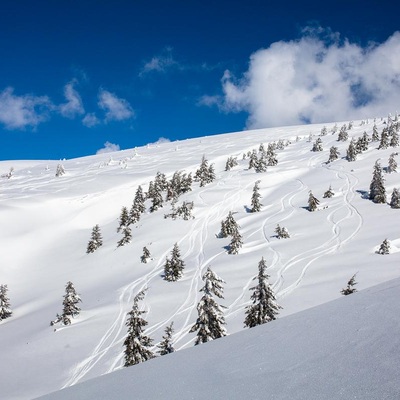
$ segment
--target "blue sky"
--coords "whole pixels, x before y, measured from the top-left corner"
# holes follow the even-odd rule
[[[114,149],[124,149],[155,142],[162,138],[175,140],[262,127],[350,119],[396,112],[399,103],[400,49],[399,20],[392,1],[338,1],[332,2],[296,1],[175,1],[73,0],[66,2],[47,0],[25,1],[2,1],[0,8],[0,134],[1,138],[0,159],[57,159],[78,157]]]

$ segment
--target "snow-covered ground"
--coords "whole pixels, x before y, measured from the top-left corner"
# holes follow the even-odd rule
[[[250,303],[250,291],[260,258],[266,258],[270,279],[282,309],[279,319],[337,298],[351,276],[357,272],[358,290],[364,289],[400,276],[400,256],[399,209],[393,209],[387,204],[375,204],[364,198],[363,193],[369,190],[374,162],[380,159],[383,168],[387,166],[389,155],[399,149],[377,150],[379,142],[371,142],[368,149],[352,163],[342,158],[327,165],[330,146],[337,146],[343,158],[350,141],[337,142],[337,133],[331,134],[333,124],[326,124],[328,135],[322,136],[323,152],[310,151],[324,124],[277,128],[206,137],[63,161],[0,161],[0,175],[14,167],[12,179],[0,178],[0,284],[7,284],[13,311],[13,317],[0,322],[2,365],[2,399],[31,399],[122,368],[126,313],[131,309],[134,296],[146,286],[148,290],[143,305],[147,311],[147,335],[159,342],[166,326],[173,321],[175,329],[174,341],[177,351],[194,345],[195,333],[187,333],[197,318],[196,305],[201,295],[202,275],[209,266],[225,280],[225,298],[219,302],[227,307],[225,314],[229,335],[243,330],[244,310]],[[193,219],[188,221],[163,218],[171,209],[170,202],[154,213],[147,212],[132,229],[132,243],[116,248],[122,234],[116,232],[121,208],[131,206],[138,184],[145,190],[158,171],[170,178],[175,171],[195,172],[203,155],[215,166],[217,180],[203,187],[194,181],[191,191],[178,199],[194,202]],[[242,154],[279,139],[290,140],[291,144],[277,152],[279,163],[262,174],[248,169],[249,159],[242,160]],[[61,311],[65,285],[71,280],[82,299],[82,311],[70,327],[48,325]],[[233,211],[245,244],[238,255],[228,255],[226,249],[230,239],[217,238],[221,221]],[[161,278],[165,260],[174,244],[178,243],[185,265],[184,277],[177,282],[167,282]],[[92,228],[96,223],[100,226],[104,245],[92,254],[85,254]],[[248,213],[253,186],[259,180],[263,207],[260,213]],[[371,136],[374,121],[355,123],[348,136],[358,138],[365,131]],[[394,187],[400,187],[399,173],[385,174],[388,201]],[[306,209],[310,189],[320,201],[319,211],[310,212]],[[391,242],[391,255],[378,255],[375,251],[386,237]],[[273,235],[277,223],[287,228],[292,237],[279,240]],[[140,263],[143,246],[148,247],[154,259],[147,264]],[[240,164],[229,171],[225,171],[227,156],[236,156]],[[60,163],[65,167],[66,175],[55,177],[56,166]],[[330,185],[336,194],[332,199],[321,198]],[[386,126],[384,120],[376,119],[379,132]],[[225,338],[211,344],[216,348]],[[247,342],[245,333],[237,336]]]

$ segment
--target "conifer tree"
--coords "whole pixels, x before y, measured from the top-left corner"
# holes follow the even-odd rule
[[[275,227],[275,232],[278,239],[283,239],[290,238],[290,236],[286,228],[284,227],[280,227],[280,226],[278,223],[276,229]]]
[[[254,167],[255,171],[258,173],[266,172],[267,170],[267,162],[266,155],[265,153],[261,153],[260,157],[257,161]]]
[[[267,149],[267,165],[270,166],[276,166],[278,163],[277,154],[276,156],[275,147],[272,143],[269,143]]]
[[[360,151],[367,151],[368,149],[369,142],[371,141],[370,137],[368,136],[367,132],[364,131],[363,135],[360,139]]]
[[[378,149],[387,149],[389,146],[389,132],[387,128],[385,127],[382,131],[380,142]]]
[[[159,187],[155,185],[153,187],[153,192],[152,190],[151,197],[152,203],[149,210],[152,213],[156,211],[160,208],[163,207],[163,199],[161,191]]]
[[[347,287],[341,290],[341,293],[344,295],[348,295],[357,292],[357,290],[354,286],[358,283],[355,281],[356,275],[355,273],[350,279],[347,284]]]
[[[155,186],[158,187],[159,191],[163,192],[164,191],[167,189],[168,185],[168,183],[165,174],[158,171],[156,174],[154,181]]]
[[[232,156],[231,156],[227,159],[225,167],[225,171],[229,171],[230,170],[234,167],[238,165],[237,158]]]
[[[181,257],[179,248],[177,243],[175,243],[171,253],[171,257],[169,260],[167,257],[164,267],[164,279],[170,282],[173,282],[178,280],[182,277],[183,273],[184,265],[185,265]]]
[[[399,153],[392,153],[389,158],[387,172],[391,173],[393,172],[397,172],[397,163],[395,159],[395,156]]]
[[[257,165],[258,161],[257,153],[256,149],[253,149],[249,156],[249,163],[248,168],[249,170],[254,168],[255,169]]]
[[[326,136],[328,132],[326,126],[324,126],[321,130],[321,136]]]
[[[133,224],[139,222],[141,214],[145,212],[145,197],[141,186],[139,185],[136,191],[134,199],[129,215],[130,223]]]
[[[216,178],[214,168],[212,164],[209,167],[208,162],[209,161],[205,158],[204,154],[201,163],[199,169],[196,170],[194,180],[200,182],[200,187],[202,187],[210,183]]]
[[[117,247],[121,247],[125,245],[126,244],[130,243],[132,238],[131,229],[129,225],[122,227],[122,233],[123,237],[118,241],[117,246]]]
[[[146,246],[144,247],[143,248],[143,253],[141,257],[141,261],[142,263],[146,263],[151,259],[151,255],[150,252]]]
[[[260,181],[256,181],[256,182],[253,188],[253,192],[251,200],[251,207],[250,212],[259,212],[261,209],[262,204],[260,202],[261,194],[260,196],[259,189],[259,185]]]
[[[223,288],[222,284],[225,283],[221,278],[208,267],[206,272],[203,276],[204,286],[200,291],[204,293],[197,306],[198,316],[196,323],[191,328],[189,332],[190,333],[197,331],[196,345],[220,338],[221,337],[226,336],[225,320],[222,307],[214,300],[213,295],[223,299]]]
[[[308,210],[311,212],[312,212],[316,210],[318,205],[319,205],[319,201],[312,193],[312,191],[309,192],[308,206]]]
[[[58,177],[59,177],[65,174],[65,170],[63,165],[62,164],[58,164],[56,170],[55,176]]]
[[[369,199],[376,203],[386,203],[386,191],[384,185],[384,179],[381,166],[378,160],[377,160],[374,167],[373,176],[370,187]]]
[[[396,209],[400,208],[400,191],[398,188],[394,188],[392,194],[390,204],[391,207]]]
[[[173,323],[172,321],[170,325],[166,327],[165,331],[165,335],[162,337],[163,339],[157,346],[159,350],[156,352],[161,356],[175,352],[173,345],[172,338],[173,333],[174,335]]]
[[[332,146],[330,149],[330,153],[329,157],[328,162],[329,163],[336,160],[339,156],[339,152],[337,147],[336,146]]]
[[[275,295],[268,281],[269,276],[266,272],[267,267],[264,258],[262,258],[258,266],[258,275],[252,280],[257,280],[258,284],[254,287],[250,288],[253,292],[251,296],[253,303],[252,305],[246,307],[246,317],[244,323],[245,326],[250,328],[275,320],[277,315],[282,307],[277,304]]]
[[[319,138],[318,137],[313,145],[312,150],[314,152],[316,152],[323,151],[322,144],[322,140]]]
[[[135,296],[132,310],[127,314],[128,318],[125,325],[128,327],[128,332],[124,342],[125,349],[124,354],[125,361],[123,366],[128,367],[146,361],[155,357],[153,353],[150,349],[152,345],[152,339],[144,334],[144,327],[148,325],[148,322],[141,316],[147,312],[139,309],[139,302],[144,299],[146,289],[140,292]]]
[[[377,124],[374,124],[373,129],[372,137],[372,141],[375,142],[380,141],[380,138],[377,126],[375,125]]]
[[[71,319],[79,315],[80,311],[78,304],[81,300],[80,296],[76,292],[73,283],[69,281],[66,286],[64,298],[63,303],[63,311],[61,315],[57,314],[56,319],[49,324],[53,325],[60,322],[64,325],[68,325],[71,324]]]
[[[384,240],[380,246],[380,247],[377,252],[377,253],[382,255],[386,255],[390,253],[390,242],[386,239],[384,239]]]
[[[348,133],[346,129],[347,129],[346,125],[343,125],[338,135],[338,141],[343,141],[343,142],[348,140]]]
[[[349,162],[354,161],[356,160],[357,154],[358,153],[356,147],[354,140],[352,139],[350,142],[349,146],[347,150],[347,153],[346,158]]]
[[[88,243],[86,252],[87,254],[92,253],[96,250],[101,246],[102,246],[103,242],[101,234],[99,225],[97,224],[92,228],[91,238]]]
[[[125,207],[122,207],[121,212],[119,219],[119,225],[117,229],[117,231],[118,233],[122,231],[124,228],[128,226],[130,222],[129,213],[127,207],[123,206]]]
[[[12,316],[12,313],[10,301],[8,297],[8,289],[7,285],[0,285],[0,321],[1,321]]]
[[[330,198],[334,196],[334,193],[332,189],[331,185],[330,185],[327,191],[324,193],[323,198]]]
[[[391,135],[390,143],[389,143],[391,147],[398,147],[399,145],[399,136],[397,131],[398,130],[394,128],[392,132],[392,137]]]
[[[229,245],[228,254],[232,254],[235,255],[239,253],[240,248],[242,248],[243,244],[242,236],[241,235],[238,230],[237,230],[233,232],[231,241]]]
[[[231,235],[238,230],[239,227],[236,221],[233,216],[233,213],[230,211],[228,214],[227,218],[221,222],[221,230],[218,236],[221,238],[225,238]]]

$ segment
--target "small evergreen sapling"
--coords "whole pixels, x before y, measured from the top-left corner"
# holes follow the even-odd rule
[[[124,354],[125,361],[123,366],[128,367],[146,361],[155,357],[153,353],[150,349],[152,345],[152,339],[144,334],[144,327],[149,323],[141,316],[147,312],[139,309],[139,302],[144,299],[146,289],[140,292],[135,296],[132,310],[127,314],[128,318],[125,325],[128,327],[128,332],[124,342],[125,349]]]
[[[355,273],[350,279],[347,284],[347,287],[341,290],[341,293],[344,295],[348,295],[357,292],[357,290],[354,286],[358,283],[355,281],[356,275]]]
[[[377,252],[377,253],[382,255],[386,255],[390,253],[390,242],[386,239],[384,239],[384,240],[380,246],[380,247]]]
[[[279,239],[285,239],[290,238],[290,236],[286,228],[284,227],[280,227],[280,226],[278,223],[277,226],[275,229],[276,237]]]
[[[252,305],[246,307],[246,317],[244,323],[245,326],[250,328],[275,320],[277,315],[282,307],[277,304],[275,295],[269,283],[268,282],[269,276],[266,272],[267,267],[264,258],[262,258],[259,263],[258,268],[259,271],[257,276],[252,280],[257,280],[258,284],[254,287],[250,288],[253,292],[251,296],[253,303]]]
[[[238,165],[237,158],[232,156],[231,156],[227,159],[225,167],[225,171],[229,171],[230,170],[234,167]]]
[[[166,327],[165,331],[165,335],[162,337],[163,339],[157,346],[159,350],[156,352],[161,356],[175,352],[175,350],[173,346],[172,335],[174,334],[173,323],[172,321],[170,325]]]
[[[64,298],[63,303],[63,311],[61,315],[57,314],[56,320],[50,322],[50,326],[60,322],[64,325],[71,325],[71,319],[79,315],[81,309],[79,308],[78,304],[81,300],[80,296],[77,294],[73,284],[70,280],[66,285]]]
[[[8,289],[7,285],[0,285],[0,321],[1,321],[12,316],[12,313],[10,301],[8,297]]]
[[[101,246],[103,245],[102,234],[101,236],[100,228],[98,224],[97,224],[92,228],[91,238],[88,243],[86,252],[87,254],[92,253],[96,250]]]
[[[151,255],[150,252],[146,246],[144,247],[143,248],[143,253],[141,257],[141,261],[142,263],[146,263],[151,259]]]
[[[392,153],[389,158],[388,163],[387,171],[388,173],[397,172],[397,166],[398,168],[397,162],[394,157],[398,155],[398,153]]]
[[[181,257],[179,248],[177,243],[175,243],[173,248],[171,252],[171,259],[166,258],[166,261],[164,267],[164,279],[170,282],[174,282],[178,280],[182,277],[183,273],[184,265],[185,265]]]
[[[391,198],[390,205],[392,208],[399,209],[400,207],[400,191],[398,188],[394,188],[392,194]]]
[[[378,149],[387,149],[389,146],[389,141],[390,137],[389,136],[389,132],[388,128],[384,128],[382,131],[380,142]]]
[[[220,338],[221,337],[226,336],[225,319],[223,313],[223,307],[221,306],[214,300],[213,295],[223,299],[223,288],[222,284],[225,283],[221,278],[208,267],[206,273],[203,275],[204,287],[199,291],[204,293],[197,306],[198,316],[196,323],[191,328],[189,332],[190,333],[197,331],[196,345]]]
[[[309,192],[308,206],[308,210],[311,212],[315,211],[317,208],[319,204],[319,200],[312,194],[312,191]]]
[[[355,161],[357,156],[358,152],[356,148],[356,145],[353,139],[352,139],[347,150],[346,159],[350,162]]]
[[[243,245],[243,242],[242,237],[238,230],[234,231],[236,232],[233,232],[231,241],[229,245],[228,254],[232,254],[234,255],[238,254]]]
[[[334,196],[334,193],[332,189],[331,185],[330,185],[327,191],[324,193],[323,198],[330,198]]]
[[[56,171],[55,176],[58,177],[59,177],[65,174],[65,170],[63,165],[62,164],[58,164],[56,168]]]
[[[336,146],[332,146],[330,149],[330,153],[329,157],[328,162],[329,163],[334,161],[337,160],[340,154],[337,147]]]
[[[373,142],[381,141],[380,140],[380,138],[377,126],[375,125],[377,124],[374,124],[373,129],[372,138],[371,138]]]
[[[312,150],[314,152],[318,152],[323,151],[322,144],[322,140],[319,138],[318,137],[313,145]]]
[[[260,196],[259,189],[259,185],[260,181],[256,181],[256,182],[253,188],[253,192],[251,200],[251,205],[250,212],[254,213],[255,212],[259,212],[261,209],[262,204],[260,202],[261,194]]]

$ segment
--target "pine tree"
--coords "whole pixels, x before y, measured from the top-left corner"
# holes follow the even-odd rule
[[[249,170],[253,168],[255,169],[257,165],[258,161],[257,152],[254,148],[253,150],[250,154],[249,159],[249,164],[248,168]]]
[[[231,241],[229,245],[228,254],[232,254],[235,255],[239,253],[240,248],[242,248],[243,244],[242,236],[241,235],[237,229],[235,232],[233,232]]]
[[[129,213],[127,207],[123,206],[125,207],[122,207],[121,212],[119,219],[119,225],[117,229],[117,231],[118,233],[122,231],[124,228],[128,226],[130,222]]]
[[[346,129],[347,129],[346,125],[343,125],[338,135],[338,141],[343,141],[343,142],[348,140],[348,133]]]
[[[214,168],[212,164],[209,167],[208,162],[209,161],[205,158],[204,154],[201,163],[199,169],[196,170],[194,180],[200,182],[200,187],[202,187],[210,183],[216,178]]]
[[[173,346],[172,337],[172,336],[174,332],[173,326],[173,322],[172,321],[170,325],[166,327],[165,331],[165,335],[162,338],[164,339],[157,346],[159,350],[158,349],[158,354],[161,356],[175,352],[175,350]]]
[[[143,248],[143,253],[141,257],[141,262],[143,263],[147,263],[150,258],[151,260],[151,256],[150,252],[146,246],[144,247]]]
[[[269,143],[267,149],[267,165],[270,166],[276,166],[278,163],[277,154],[276,156],[275,147],[272,143]]]
[[[160,208],[163,207],[163,199],[161,191],[159,187],[155,185],[153,186],[153,190],[151,194],[152,203],[149,210],[152,213],[156,211]]]
[[[267,162],[266,155],[265,153],[261,153],[260,157],[257,161],[254,167],[255,171],[255,172],[259,173],[266,172],[267,170]]]
[[[390,253],[390,242],[386,239],[384,239],[384,240],[380,246],[379,251],[378,249],[377,253],[382,255],[386,255]]]
[[[389,145],[392,147],[398,147],[399,145],[399,137],[398,133],[396,129],[393,129],[391,139]]]
[[[230,210],[227,217],[224,221],[221,222],[221,230],[218,236],[221,238],[225,238],[231,235],[238,230],[239,227],[233,216],[233,214]]]
[[[171,257],[169,260],[167,257],[164,267],[164,279],[170,282],[173,282],[178,280],[182,277],[183,273],[184,265],[185,265],[181,257],[179,248],[177,243],[175,243],[171,253]]]
[[[321,130],[321,131],[320,135],[322,136],[326,136],[328,132],[326,126],[324,126]]]
[[[374,124],[373,129],[372,137],[372,141],[375,142],[380,141],[380,139],[378,129],[376,125],[377,124]]]
[[[330,198],[334,196],[334,193],[331,187],[331,185],[330,185],[327,191],[324,193],[323,198]]]
[[[309,194],[308,205],[308,209],[311,213],[312,212],[316,210],[318,205],[319,205],[319,200],[315,197],[314,196],[310,190]]]
[[[368,149],[369,142],[371,141],[370,137],[368,136],[367,132],[364,131],[363,135],[360,139],[360,151],[367,151]]]
[[[387,128],[384,128],[382,131],[380,143],[378,147],[378,149],[387,149],[389,146],[389,132]]]
[[[122,227],[122,231],[123,237],[118,241],[117,246],[117,247],[121,247],[125,245],[126,244],[130,243],[132,238],[131,229],[129,225]]]
[[[61,321],[63,325],[67,325],[71,324],[71,319],[79,315],[80,311],[78,304],[81,300],[80,296],[77,294],[72,282],[68,281],[66,286],[64,298],[63,303],[63,311],[61,315],[57,315],[56,319],[49,324],[53,325]]]
[[[396,209],[400,208],[400,191],[398,188],[394,188],[392,194],[390,204],[391,207]]]
[[[246,317],[244,323],[245,326],[250,328],[275,320],[277,315],[282,307],[277,304],[275,295],[271,287],[268,282],[269,275],[266,272],[267,267],[264,258],[262,258],[258,266],[258,275],[252,280],[258,280],[258,285],[250,289],[254,292],[251,296],[253,304],[246,307]]]
[[[1,321],[12,316],[12,313],[10,301],[7,294],[8,293],[8,289],[7,285],[0,285],[0,321]]]
[[[230,170],[234,167],[238,165],[237,158],[232,156],[231,156],[227,159],[225,167],[225,171],[229,171]]]
[[[162,173],[158,171],[156,174],[154,181],[155,186],[158,187],[159,191],[163,192],[163,191],[167,190],[168,184],[165,174]]]
[[[260,181],[256,181],[256,182],[253,188],[253,192],[251,200],[251,207],[250,212],[259,212],[261,209],[262,204],[260,202],[261,194],[260,196],[259,189],[259,185]]]
[[[59,177],[65,174],[65,170],[63,165],[62,164],[58,164],[56,170],[55,176],[58,177]]]
[[[376,203],[386,203],[386,191],[384,185],[384,179],[381,166],[378,160],[377,160],[374,167],[373,176],[370,187],[369,199]]]
[[[395,161],[395,156],[399,154],[397,153],[392,153],[389,158],[387,172],[391,173],[393,172],[397,172],[397,165],[398,167],[396,160]]]
[[[347,153],[346,158],[349,162],[357,160],[356,159],[357,155],[357,151],[355,143],[353,139],[350,142],[349,146],[347,150]]]
[[[329,157],[328,162],[329,163],[337,159],[339,159],[338,158],[340,154],[337,147],[333,146],[330,149],[330,153]]]
[[[128,330],[127,336],[124,341],[125,351],[124,350],[125,360],[124,366],[127,367],[146,361],[155,357],[153,353],[150,349],[152,345],[152,339],[144,334],[144,327],[148,325],[148,322],[141,316],[147,312],[139,309],[138,303],[144,299],[146,289],[140,292],[135,296],[132,310],[127,314],[128,316],[126,323]]]
[[[357,292],[357,290],[354,286],[358,283],[355,281],[356,275],[355,273],[350,279],[347,284],[347,287],[341,290],[341,293],[344,295],[348,295]]]
[[[283,239],[290,238],[290,236],[286,228],[284,227],[280,227],[280,226],[278,223],[276,229],[275,227],[275,232],[278,239]]]
[[[93,228],[92,230],[91,237],[90,241],[88,243],[86,252],[87,254],[92,253],[100,247],[103,243],[99,225],[97,223]]]
[[[196,345],[220,338],[227,335],[222,307],[214,300],[213,295],[217,296],[219,298],[223,298],[223,285],[224,281],[208,267],[206,272],[202,278],[205,283],[203,288],[200,291],[204,293],[197,306],[198,316],[196,323],[190,328],[189,334],[198,330],[195,345]]]
[[[136,191],[133,203],[129,213],[129,220],[130,224],[134,224],[140,221],[141,214],[145,212],[145,197],[141,186],[139,185]]]
[[[313,145],[312,150],[314,152],[316,152],[323,151],[322,144],[322,140],[319,138],[318,137]]]

